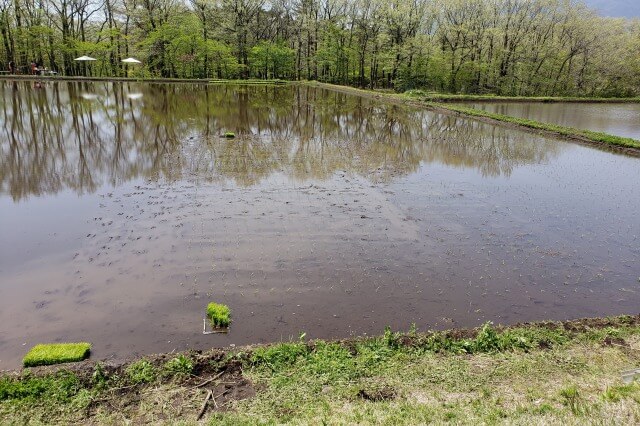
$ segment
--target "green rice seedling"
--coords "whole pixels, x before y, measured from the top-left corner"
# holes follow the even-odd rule
[[[229,326],[231,321],[230,316],[231,312],[227,305],[220,304],[212,302],[207,305],[207,316],[211,322],[213,328],[224,328]]]
[[[28,367],[56,364],[81,361],[87,358],[90,354],[91,344],[84,342],[79,343],[65,343],[43,344],[39,344],[35,346],[27,353],[23,359],[23,366]]]

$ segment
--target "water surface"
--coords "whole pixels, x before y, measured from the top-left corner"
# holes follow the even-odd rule
[[[640,235],[638,179],[640,160],[472,121],[304,86],[266,87],[49,82],[40,87],[28,82],[1,83],[0,118],[0,368],[14,368],[31,344],[52,341],[92,341],[96,358],[282,340],[304,331],[313,339],[381,332],[385,326],[407,330],[413,322],[421,329],[477,325],[489,320],[497,323],[635,313],[640,303]],[[201,335],[205,305],[212,300],[230,305],[234,320],[229,335]],[[237,133],[235,140],[221,137],[227,130]]]
[[[466,106],[490,112],[575,128],[588,130],[640,140],[640,103],[622,103],[618,104],[602,103],[556,103],[524,102],[488,103],[483,102],[479,103],[467,103]]]

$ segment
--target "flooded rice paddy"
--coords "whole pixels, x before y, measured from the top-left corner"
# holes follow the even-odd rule
[[[304,331],[310,339],[381,333],[387,324],[397,330],[473,326],[489,321],[504,323],[638,312],[640,304],[640,231],[639,160],[500,127],[305,86],[265,87],[46,82],[41,88],[28,82],[1,82],[0,199],[0,369],[18,367],[22,355],[36,342],[92,341],[96,359],[148,353],[285,340]],[[230,305],[234,320],[229,334],[202,335],[204,306],[212,300]],[[227,131],[236,132],[235,140],[221,137]]]
[[[490,112],[569,127],[607,133],[613,135],[640,140],[640,103],[561,103],[523,102],[511,102],[499,103],[481,102],[479,103],[467,103],[466,106]]]

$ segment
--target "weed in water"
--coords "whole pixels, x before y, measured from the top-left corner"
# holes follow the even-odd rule
[[[26,367],[45,365],[50,365],[62,363],[82,361],[90,355],[91,344],[82,342],[83,343],[67,343],[45,344],[39,344],[33,347],[26,355],[23,359],[23,365]]]
[[[188,357],[182,354],[180,354],[167,362],[164,366],[165,372],[171,375],[178,377],[184,377],[188,376],[192,373],[193,369],[193,364],[192,360]]]
[[[207,305],[207,316],[211,322],[212,326],[215,328],[224,328],[229,326],[231,321],[230,316],[231,312],[228,306],[212,302]]]
[[[127,366],[126,373],[131,382],[135,384],[147,383],[151,382],[156,379],[157,373],[156,368],[147,360],[142,359]]]

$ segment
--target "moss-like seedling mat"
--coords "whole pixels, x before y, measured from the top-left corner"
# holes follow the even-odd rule
[[[27,353],[23,359],[23,366],[28,367],[56,364],[81,361],[87,358],[90,354],[91,344],[84,342],[79,343],[64,343],[42,344],[37,344]]]

